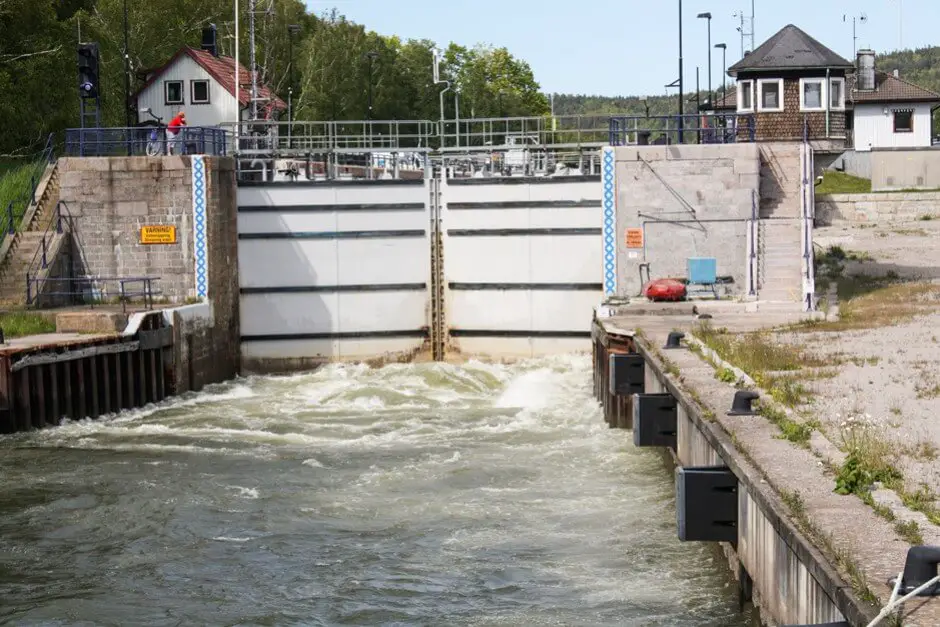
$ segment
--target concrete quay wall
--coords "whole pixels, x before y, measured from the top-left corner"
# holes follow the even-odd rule
[[[881,223],[893,221],[911,221],[927,217],[935,219],[940,217],[940,192],[884,192],[864,194],[834,194],[817,196],[815,206],[815,226],[828,226],[843,222],[860,222]]]
[[[760,610],[763,619],[770,624],[806,625],[843,622],[853,625],[867,625],[878,612],[871,605],[861,600],[852,585],[843,580],[837,570],[806,536],[794,519],[787,506],[761,471],[736,445],[736,441],[714,417],[717,412],[725,412],[730,407],[731,395],[727,395],[727,406],[717,408],[696,393],[687,390],[676,367],[665,354],[675,357],[679,352],[692,359],[699,359],[687,350],[661,351],[662,338],[657,337],[655,343],[606,320],[596,320],[592,331],[595,362],[595,392],[604,409],[606,419],[611,428],[632,428],[632,397],[614,395],[610,391],[608,361],[610,353],[633,353],[642,357],[645,365],[645,393],[668,393],[677,400],[677,424],[675,460],[680,467],[721,466],[730,469],[738,481],[737,543],[721,544],[739,584],[742,601],[752,601]]]

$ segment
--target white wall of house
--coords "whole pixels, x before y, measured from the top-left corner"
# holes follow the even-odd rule
[[[857,104],[854,109],[854,147],[856,151],[867,151],[873,148],[898,148],[931,146],[931,104],[904,103],[902,104]],[[913,110],[913,132],[894,132],[894,110]]]
[[[189,55],[183,54],[148,87],[139,95],[137,103],[139,122],[145,122],[151,118],[146,114],[139,113],[140,109],[148,107],[167,124],[181,110],[185,110],[188,127],[205,126],[211,127],[236,120],[238,115],[236,98],[220,85],[198,64]],[[209,104],[192,104],[192,84],[193,80],[207,80],[209,87]],[[166,81],[183,81],[183,104],[166,104]]]

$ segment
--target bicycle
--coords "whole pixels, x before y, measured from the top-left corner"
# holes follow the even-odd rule
[[[146,145],[146,155],[153,157],[158,156],[163,154],[163,150],[165,143],[165,139],[160,139],[161,132],[165,134],[166,125],[162,122],[163,118],[156,115],[149,108],[145,108],[140,111],[149,115],[157,122],[158,126],[150,130],[149,139]]]

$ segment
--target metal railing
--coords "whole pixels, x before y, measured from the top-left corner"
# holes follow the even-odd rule
[[[588,116],[580,115],[545,116],[498,118],[473,118],[457,120],[445,120],[440,123],[440,145],[442,151],[464,151],[504,149],[513,150],[539,147],[568,148],[599,148],[608,143],[610,116],[602,115]]]
[[[154,156],[170,154],[197,154],[219,156],[227,154],[229,141],[225,129],[217,127],[182,127],[176,137],[169,137],[164,126],[138,126],[130,127],[66,129],[65,152],[66,156]]]
[[[60,200],[56,205],[52,216],[46,228],[42,233],[40,245],[27,265],[26,274],[26,305],[32,305],[35,299],[42,291],[46,278],[41,276],[49,267],[51,254],[57,252],[51,249],[57,236],[62,235],[66,229],[71,230],[72,226],[72,218],[66,202]],[[37,289],[34,293],[33,289],[34,285]]]
[[[55,162],[54,147],[54,134],[49,134],[44,149],[33,162],[28,185],[13,193],[12,197],[3,199],[5,205],[4,210],[0,216],[0,243],[8,235],[14,235],[28,209],[37,202],[36,193],[48,165]]]
[[[610,145],[655,145],[684,143],[719,144],[750,142],[755,142],[755,123],[753,115],[733,113],[715,113],[702,115],[640,116],[614,116],[610,118],[608,141]]]
[[[33,295],[32,301],[28,301],[28,305],[42,306],[42,302],[50,299],[58,303],[67,303],[71,305],[85,305],[91,307],[115,304],[120,304],[123,312],[127,312],[127,305],[137,301],[141,302],[149,311],[154,308],[154,297],[159,293],[154,288],[154,283],[160,280],[159,276],[119,277],[84,276],[78,277],[39,278],[33,277],[27,278],[27,293]],[[50,284],[53,289],[47,289]]]
[[[803,299],[803,311],[810,312],[816,310],[815,293],[815,265],[813,242],[813,222],[815,210],[814,159],[814,153],[809,141],[809,122],[804,120],[803,139],[800,151],[801,178],[800,182],[801,190],[801,238],[803,275],[802,279]]]
[[[377,121],[324,121],[286,122],[264,121],[241,124],[237,153],[246,155],[278,153],[284,155],[303,155],[307,153],[317,153],[340,152],[353,154],[381,151],[389,152],[396,151],[428,152],[438,145],[438,123],[426,120],[401,120]],[[234,133],[236,123],[226,123],[220,127],[228,133]]]

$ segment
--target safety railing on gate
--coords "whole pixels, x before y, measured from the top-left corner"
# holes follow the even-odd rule
[[[156,156],[172,154],[195,154],[221,156],[228,153],[228,139],[225,129],[217,127],[181,127],[179,133],[175,135],[168,134],[165,126],[138,126],[132,127],[66,129],[65,155],[69,156]]]
[[[598,115],[594,116],[576,115],[496,118],[473,118],[441,121],[441,151],[507,150],[540,147],[552,147],[556,149],[587,147],[599,148],[608,142],[609,132],[609,116]]]
[[[330,121],[288,122],[262,121],[242,124],[239,130],[237,153],[247,155],[255,154],[301,155],[308,153],[342,152],[351,154],[381,151],[427,151],[437,146],[437,123],[426,120],[405,120],[377,121]],[[221,126],[229,133],[234,134],[236,124],[230,123]]]
[[[610,118],[609,129],[609,144],[614,145],[651,145],[684,143],[719,144],[750,142],[755,141],[755,123],[753,115],[733,113],[711,113],[698,115],[642,116],[614,116]]]

